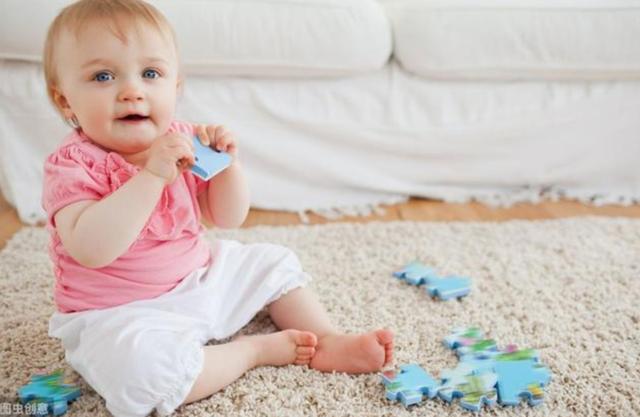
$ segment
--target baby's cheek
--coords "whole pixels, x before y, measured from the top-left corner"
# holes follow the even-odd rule
[[[95,109],[92,111],[86,112],[81,119],[80,122],[83,132],[88,136],[92,138],[101,137],[108,137],[110,132],[112,123],[111,118],[107,116],[106,112],[96,111]]]
[[[155,126],[157,130],[156,137],[165,134],[175,119],[177,96],[177,92],[175,86],[171,87],[170,83],[159,86],[160,87],[149,92],[147,97],[149,109]]]
[[[171,112],[155,112],[154,122],[157,127],[158,133],[157,131],[157,136],[165,134],[168,130],[174,118],[174,114]]]

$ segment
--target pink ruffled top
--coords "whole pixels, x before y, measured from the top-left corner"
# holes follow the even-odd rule
[[[184,278],[193,271],[210,263],[211,255],[209,245],[201,236],[203,228],[200,222],[201,215],[197,201],[197,195],[206,189],[206,184],[187,170],[173,183],[165,188],[155,209],[137,239],[124,254],[105,267],[93,269],[82,266],[69,255],[62,244],[55,227],[54,217],[57,211],[70,204],[84,200],[100,200],[115,191],[141,169],[124,160],[119,154],[107,151],[93,143],[82,133],[72,132],[58,149],[47,158],[44,168],[43,206],[48,216],[48,227],[51,237],[49,252],[54,265],[56,281],[54,297],[58,310],[65,313],[110,307],[142,299],[154,298],[171,290]],[[177,131],[192,135],[193,128],[185,123],[173,122],[168,131]],[[127,213],[115,213],[124,217]]]

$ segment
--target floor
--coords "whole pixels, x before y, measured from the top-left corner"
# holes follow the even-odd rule
[[[640,205],[626,207],[620,206],[609,206],[595,207],[571,201],[545,202],[538,204],[519,204],[509,208],[491,208],[479,203],[453,204],[436,201],[417,199],[412,199],[406,203],[385,207],[383,214],[364,217],[349,217],[339,220],[358,222],[404,220],[437,221],[500,221],[514,219],[545,219],[587,215],[620,216],[640,218]],[[253,209],[242,227],[250,227],[258,225],[287,225],[302,224],[299,216],[294,213]],[[10,237],[24,226],[20,221],[15,210],[7,202],[0,193],[0,249],[4,247]],[[322,224],[330,221],[315,215],[309,215],[309,221],[313,224]]]

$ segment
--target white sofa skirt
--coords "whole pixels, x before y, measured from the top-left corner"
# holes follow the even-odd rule
[[[221,123],[236,133],[251,186],[253,207],[303,212],[310,210],[327,214],[364,212],[380,204],[395,203],[412,195],[458,202],[474,199],[497,205],[563,196],[597,204],[608,203],[632,203],[640,200],[640,82],[499,82],[429,81],[407,73],[392,63],[383,69],[368,74],[332,79],[277,79],[190,77],[178,108],[179,119],[202,123]],[[9,202],[16,206],[22,220],[31,224],[45,218],[40,204],[43,161],[69,131],[48,102],[39,64],[0,60],[0,188]]]

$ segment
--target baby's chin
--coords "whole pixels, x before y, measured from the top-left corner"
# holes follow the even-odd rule
[[[108,150],[124,154],[131,154],[143,152],[150,148],[154,141],[159,135],[155,132],[104,132],[100,134],[91,135],[91,132],[85,132],[95,143]]]
[[[154,139],[158,136],[153,136],[149,137],[140,137],[120,138],[117,143],[117,146],[114,146],[115,150],[116,150],[122,153],[126,153],[131,154],[143,152],[149,149],[153,143]]]

